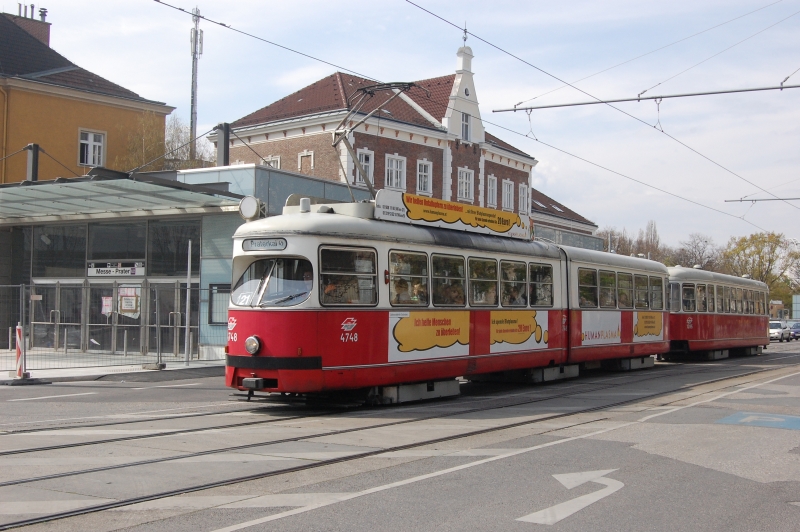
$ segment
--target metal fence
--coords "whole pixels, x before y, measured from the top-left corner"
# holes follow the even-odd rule
[[[218,360],[223,358],[227,337],[227,305],[229,294],[227,290],[187,288],[185,283],[130,283],[118,282],[106,284],[70,283],[57,282],[50,284],[0,286],[0,370],[11,370],[15,368],[16,326],[22,324],[27,370],[98,366],[141,364],[190,360]]]

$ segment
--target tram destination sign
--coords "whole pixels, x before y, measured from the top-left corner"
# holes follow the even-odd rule
[[[530,219],[528,215],[476,206],[470,204],[448,201],[390,190],[382,189],[376,194],[375,218],[383,220],[438,227],[527,240],[531,240],[532,228]]]
[[[262,239],[248,239],[244,241],[242,247],[244,251],[281,251],[286,249],[287,243],[285,239],[281,238],[266,238]]]
[[[145,276],[146,272],[145,266],[143,262],[122,262],[106,263],[95,262],[88,263],[87,274],[90,277],[140,277]]]

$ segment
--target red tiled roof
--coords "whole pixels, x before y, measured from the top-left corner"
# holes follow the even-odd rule
[[[594,225],[593,222],[587,219],[555,200],[535,189],[531,188],[531,212],[536,212],[580,222]],[[544,204],[546,208],[542,208],[534,202],[537,201]],[[558,206],[563,212],[560,212],[553,207]]]
[[[485,131],[485,140],[489,143],[510,152],[530,158],[534,158],[532,156],[498,138],[491,134]]]
[[[435,118],[441,122],[445,115],[449,104],[449,99],[455,78],[455,74],[418,81],[414,82],[416,86],[406,93],[421,107]],[[426,89],[430,94],[429,96],[422,88]]]
[[[20,27],[6,16],[0,16],[0,77],[17,77],[66,87],[135,100],[148,101],[137,94],[75,65],[70,61]],[[55,72],[48,74],[49,70]]]

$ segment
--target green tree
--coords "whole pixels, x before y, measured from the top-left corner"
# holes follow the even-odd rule
[[[787,240],[783,234],[771,232],[761,232],[738,238],[732,237],[721,253],[722,272],[737,276],[748,275],[752,278],[766,283],[770,291],[770,299],[782,299],[785,305],[790,305],[791,293],[797,289],[795,282],[790,275],[800,267],[800,252],[794,244]]]

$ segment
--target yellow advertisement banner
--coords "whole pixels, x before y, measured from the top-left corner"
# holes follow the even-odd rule
[[[660,312],[636,312],[633,333],[634,337],[634,341],[639,338],[649,337],[653,338],[661,338],[663,333],[663,314]]]
[[[406,353],[413,351],[426,351],[435,348],[448,348],[457,344],[468,347],[470,334],[470,321],[469,312],[463,311],[437,311],[433,312],[408,312],[406,317],[399,317],[393,328],[393,336],[399,352]]]
[[[490,316],[490,328],[489,333],[490,353],[505,353],[544,349],[548,348],[548,311],[515,310],[517,311],[491,311]]]
[[[481,207],[465,203],[449,201],[384,189],[379,191],[376,197],[375,215],[378,219],[448,228],[522,239],[531,239],[531,224],[529,216],[522,214]]]

